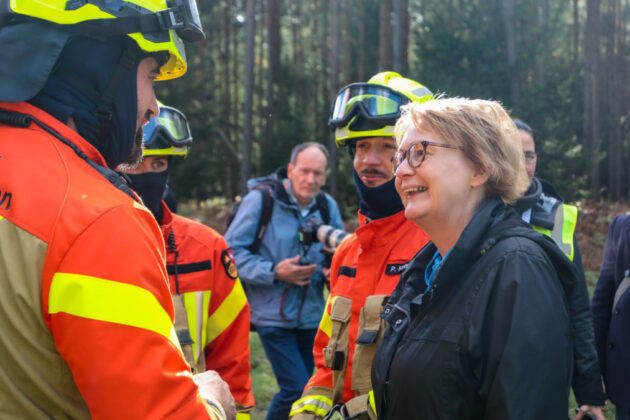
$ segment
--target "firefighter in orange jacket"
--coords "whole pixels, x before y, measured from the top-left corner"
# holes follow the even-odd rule
[[[193,377],[185,361],[173,326],[174,310],[167,283],[163,239],[152,215],[111,168],[142,155],[134,139],[142,139],[142,125],[158,110],[152,84],[154,79],[170,79],[186,72],[182,38],[203,37],[198,19],[165,22],[164,14],[193,16],[194,1],[182,2],[169,11],[161,0],[125,0],[115,3],[88,0],[81,2],[39,0],[16,0],[4,3],[0,13],[0,175],[0,275],[3,291],[0,295],[0,418],[145,419],[169,418],[224,419],[235,410],[228,388],[213,371]]]
[[[392,72],[383,72],[374,76],[366,83],[353,83],[340,91],[333,105],[329,123],[335,130],[337,147],[347,147],[353,156],[353,174],[360,201],[359,228],[337,248],[332,261],[330,283],[331,292],[315,339],[314,350],[316,371],[306,386],[301,398],[292,405],[291,416],[293,420],[332,418],[376,418],[372,402],[370,374],[373,356],[384,331],[380,315],[407,264],[429,239],[425,233],[405,218],[403,206],[395,189],[391,161],[397,149],[393,135],[394,124],[400,113],[400,106],[411,101],[421,102],[433,98],[432,93],[423,85]]]
[[[152,118],[144,128],[144,158],[136,168],[124,169],[131,181],[130,185],[140,196],[160,225],[166,246],[166,260],[171,292],[175,308],[175,328],[187,361],[195,373],[209,369],[216,370],[229,386],[237,406],[237,420],[248,419],[254,403],[251,387],[249,355],[249,307],[237,271],[231,251],[222,236],[211,228],[171,212],[164,201],[169,174],[169,156],[186,156],[193,141],[185,115],[175,108],[161,105],[159,116]]]

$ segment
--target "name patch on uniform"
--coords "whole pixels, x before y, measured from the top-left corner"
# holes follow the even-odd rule
[[[404,262],[406,263],[394,264],[387,264],[385,274],[390,275],[396,275],[400,274],[409,266],[409,262]]]
[[[238,273],[233,254],[233,253],[230,247],[222,251],[221,258],[222,264],[225,270],[228,277],[234,279],[238,278]]]

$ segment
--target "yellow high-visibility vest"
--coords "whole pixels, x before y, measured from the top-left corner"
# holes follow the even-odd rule
[[[537,226],[532,226],[535,230],[552,238],[557,245],[567,256],[573,262],[574,254],[573,238],[577,221],[577,207],[571,205],[563,204],[557,208],[554,220],[554,226],[552,230],[547,229]]]

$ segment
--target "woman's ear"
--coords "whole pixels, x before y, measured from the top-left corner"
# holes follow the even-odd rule
[[[474,169],[471,178],[471,187],[475,188],[481,186],[487,182],[489,178],[489,173],[485,171]]]

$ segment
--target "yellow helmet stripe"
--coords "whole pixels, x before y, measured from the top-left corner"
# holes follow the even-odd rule
[[[173,156],[187,156],[188,152],[188,148],[186,146],[182,147],[173,147],[166,148],[162,149],[143,149],[143,156],[159,156],[163,155],[168,156],[172,155]]]

